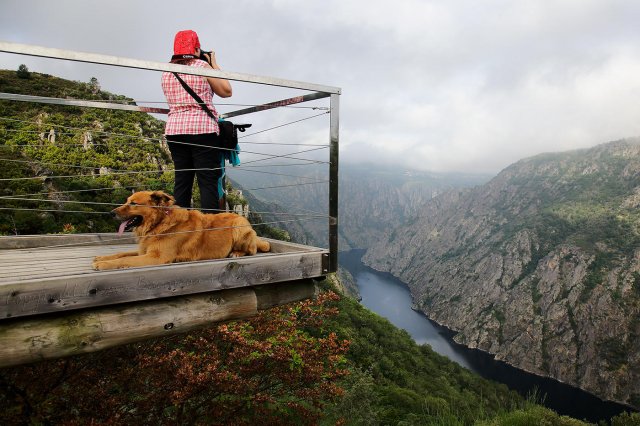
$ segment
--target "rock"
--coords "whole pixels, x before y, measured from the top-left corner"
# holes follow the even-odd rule
[[[457,332],[456,341],[491,353],[514,366],[577,386],[602,398],[640,407],[640,211],[640,138],[601,145],[591,149],[558,154],[546,154],[522,160],[507,168],[487,184],[471,189],[445,192],[422,206],[420,215],[410,222],[403,223],[386,230],[383,237],[366,252],[363,262],[377,270],[389,272],[409,284],[415,305],[431,319]]]

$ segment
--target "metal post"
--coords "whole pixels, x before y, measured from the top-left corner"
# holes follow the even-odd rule
[[[329,272],[336,272],[338,265],[338,173],[339,151],[339,94],[332,94],[330,97],[330,158],[329,181],[329,254]]]

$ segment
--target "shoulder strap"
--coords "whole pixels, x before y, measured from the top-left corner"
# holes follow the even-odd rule
[[[215,116],[208,107],[203,101],[193,90],[175,71],[173,74],[177,79],[186,91],[195,99],[198,104],[211,118],[215,120]]]

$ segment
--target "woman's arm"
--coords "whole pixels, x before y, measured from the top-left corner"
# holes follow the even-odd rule
[[[224,79],[217,78],[207,77],[208,82],[212,89],[215,94],[223,98],[227,98],[232,96],[232,89],[231,85],[228,80]],[[215,57],[215,51],[210,54],[205,54],[208,63],[213,69],[220,70]]]

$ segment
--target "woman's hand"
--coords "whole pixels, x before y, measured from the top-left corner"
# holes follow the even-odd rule
[[[214,78],[207,78],[207,79],[214,93],[222,98],[226,98],[232,96],[232,89],[230,84],[228,80],[224,79]],[[205,53],[203,55],[209,64],[213,69],[220,70],[220,68],[216,61],[215,52],[211,50],[211,54]]]
[[[210,66],[215,69],[218,69],[215,59],[215,52],[211,51],[211,53],[203,53],[204,59],[205,57],[207,64],[208,62]],[[215,64],[216,66],[213,65]]]

